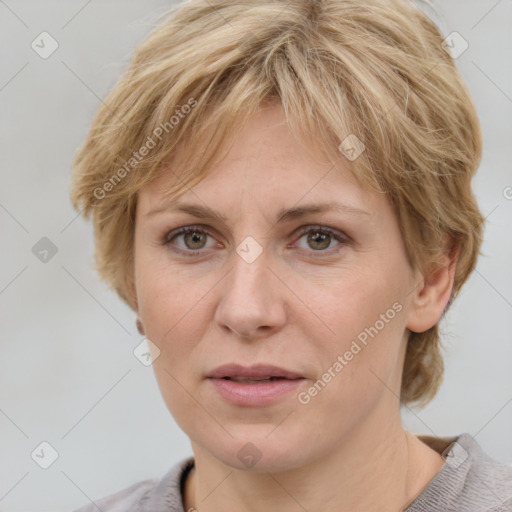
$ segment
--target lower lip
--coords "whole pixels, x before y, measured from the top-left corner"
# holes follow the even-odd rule
[[[297,389],[305,379],[285,379],[269,382],[251,383],[247,384],[219,378],[211,378],[209,379],[223,398],[235,405],[244,406],[262,406],[270,404],[287,394]]]

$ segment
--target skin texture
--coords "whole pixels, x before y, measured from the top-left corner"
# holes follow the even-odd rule
[[[424,277],[409,266],[395,214],[385,195],[362,189],[351,176],[343,155],[334,167],[301,146],[290,132],[282,109],[276,106],[260,110],[234,139],[227,157],[200,182],[175,200],[209,207],[226,217],[225,223],[167,210],[149,213],[163,208],[162,185],[177,178],[169,172],[146,186],[139,192],[135,231],[135,275],[138,313],[146,335],[161,351],[152,365],[164,400],[174,419],[191,440],[196,465],[185,486],[185,506],[205,512],[226,510],[253,511],[321,510],[325,511],[400,510],[420,493],[444,463],[442,457],[402,427],[398,400],[408,330],[424,331],[439,321],[453,286],[453,268],[448,260]],[[275,364],[305,376],[300,389],[265,407],[235,406],[224,400],[205,377],[216,366],[232,362],[247,366],[259,363]],[[352,342],[398,303],[401,308],[307,405],[299,402],[297,393],[307,391],[351,346]],[[281,209],[334,200],[362,210],[367,214],[331,211],[277,223],[277,212]],[[235,249],[250,235],[262,247],[262,253],[250,264]],[[256,446],[262,458],[250,469],[236,455],[248,441]],[[172,237],[176,228],[200,225],[209,235]],[[315,226],[331,227],[341,238],[315,239]],[[313,231],[302,234],[299,229],[310,226]],[[200,255],[186,256],[195,249]]]

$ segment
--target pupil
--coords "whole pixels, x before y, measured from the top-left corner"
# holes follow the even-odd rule
[[[313,242],[313,249],[315,244],[320,243],[320,247],[317,247],[317,249],[320,249],[328,247],[329,243],[329,239],[330,235],[324,234],[317,232],[310,236],[310,242]]]
[[[200,245],[201,240],[204,236],[204,234],[202,233],[194,232],[186,234],[190,242],[190,238],[191,239],[193,247],[190,248],[197,248],[199,247],[195,247],[194,244],[199,243]]]

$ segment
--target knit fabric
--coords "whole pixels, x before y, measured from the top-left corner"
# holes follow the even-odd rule
[[[439,438],[428,436],[417,436],[425,443],[443,455],[445,462],[443,466],[422,492],[408,507],[404,512],[512,512],[512,466],[495,460],[488,456],[470,434],[465,433],[453,438]],[[134,484],[127,488],[107,497],[85,505],[73,512],[190,512],[184,510],[182,488],[188,473],[194,465],[193,456],[179,461],[160,479],[149,479]]]

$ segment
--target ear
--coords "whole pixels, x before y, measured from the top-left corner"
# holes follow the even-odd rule
[[[455,271],[458,254],[458,249],[444,254],[441,260],[433,267],[424,276],[420,276],[420,281],[412,293],[411,306],[407,321],[406,327],[413,332],[423,332],[434,326],[438,322],[450,300],[453,287]]]
[[[145,335],[145,330],[142,322],[139,316],[137,316],[136,322],[136,326],[139,333],[139,334],[144,335]]]

